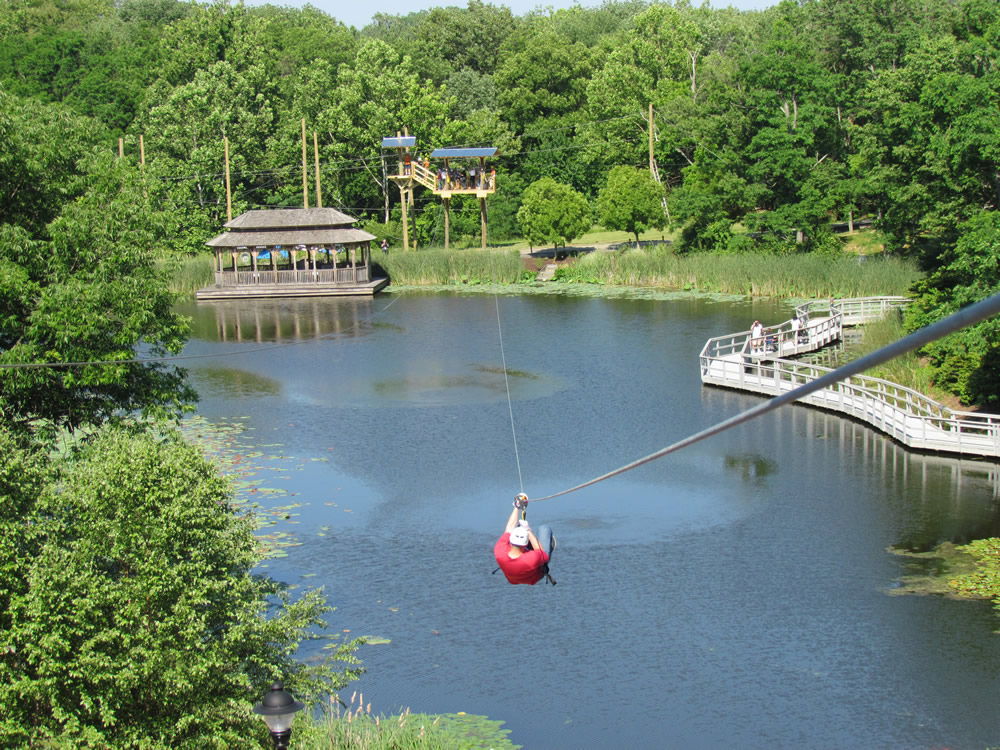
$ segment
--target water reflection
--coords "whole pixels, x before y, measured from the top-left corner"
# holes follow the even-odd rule
[[[294,339],[321,338],[330,335],[360,336],[370,331],[374,300],[370,298],[306,298],[302,299],[248,299],[208,302],[181,306],[180,312],[194,317],[192,336],[210,341],[233,342],[276,342]]]
[[[805,434],[809,440],[824,441],[827,453],[834,453],[843,471],[864,476],[887,488],[886,497],[896,499],[900,516],[908,519],[895,546],[908,551],[925,552],[944,542],[963,544],[974,539],[1000,535],[1000,465],[991,461],[918,453],[906,450],[890,438],[860,423],[810,407],[796,405],[779,410],[781,417],[773,422],[775,429],[783,433]],[[704,388],[702,403],[732,414],[758,403],[756,397],[715,388]],[[812,483],[827,484],[830,480],[805,468]],[[727,467],[739,465],[739,460],[727,458]],[[802,456],[810,456],[814,451],[802,451]]]
[[[773,473],[778,468],[776,463],[761,456],[752,454],[727,455],[724,460],[724,468],[737,471],[744,481],[759,480]]]

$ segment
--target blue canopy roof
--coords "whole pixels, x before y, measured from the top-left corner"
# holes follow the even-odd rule
[[[486,148],[438,148],[431,153],[431,158],[449,158],[476,157],[480,158],[493,156],[498,150],[494,147]]]
[[[382,148],[396,148],[413,147],[416,142],[416,136],[406,136],[404,137],[385,137],[382,141]]]

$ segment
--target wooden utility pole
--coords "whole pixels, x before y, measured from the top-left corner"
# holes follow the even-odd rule
[[[231,189],[230,176],[229,146],[228,143],[228,137],[224,135],[224,154],[225,176],[226,200],[227,222],[232,221]]]
[[[139,135],[140,159],[140,166],[144,167],[145,163],[144,138],[142,134]]]
[[[301,140],[302,162],[303,198],[303,205],[304,209],[309,209],[308,188],[307,163],[306,132],[305,118],[301,118]]]
[[[119,137],[118,140],[118,159],[122,159],[124,155],[124,147],[123,138]]]
[[[317,208],[322,208],[320,172],[320,168],[318,152],[318,143],[316,131],[313,131],[314,162],[315,166],[316,198],[316,204]]]
[[[409,251],[409,245],[408,206],[411,192],[410,188],[402,183],[400,184],[401,194],[402,220],[403,246],[404,251]],[[407,146],[404,151],[404,155],[409,153],[409,147]],[[404,134],[408,136],[408,132],[404,128]],[[412,182],[412,165],[410,179]]]

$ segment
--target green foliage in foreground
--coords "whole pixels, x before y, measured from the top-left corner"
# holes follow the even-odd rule
[[[374,262],[383,269],[394,283],[405,285],[465,284],[476,283],[515,283],[523,277],[523,268],[517,251],[495,250],[463,250],[457,251],[424,250],[413,252],[398,251],[376,257]]]
[[[913,262],[892,257],[860,259],[854,256],[823,254],[805,254],[782,256],[749,254],[725,255],[702,253],[678,255],[667,250],[655,248],[612,253],[595,252],[582,257],[577,263],[561,268],[555,277],[560,280],[616,285],[658,287],[765,297],[849,297],[904,294],[921,275]]]
[[[407,711],[397,716],[374,716],[354,699],[346,711],[338,710],[320,719],[308,717],[297,719],[293,737],[294,746],[303,750],[441,750],[516,750],[522,746],[511,743],[507,736],[510,730],[502,729],[503,722],[462,712],[442,715],[411,714]]]
[[[233,513],[230,489],[211,464],[174,432],[156,435],[107,426],[67,453],[54,457],[0,429],[0,612],[0,747],[129,748],[223,748],[263,746],[267,731],[250,709],[273,679],[281,678],[295,695],[308,701],[337,690],[360,672],[353,655],[357,642],[336,646],[322,663],[306,665],[292,658],[299,642],[311,636],[327,608],[319,591],[310,591],[293,601],[277,582],[251,573],[259,555],[251,520]]]
[[[86,186],[81,195],[63,204],[57,216],[40,231],[27,222],[22,226],[0,223],[0,363],[122,361],[114,366],[97,364],[75,367],[1,370],[0,375],[0,412],[8,424],[23,427],[42,420],[55,427],[102,423],[136,411],[149,415],[176,414],[196,398],[179,368],[157,362],[132,362],[138,345],[144,344],[146,356],[157,357],[179,352],[187,338],[187,322],[172,312],[173,297],[164,277],[154,266],[154,249],[164,240],[162,215],[146,197],[142,173],[107,155],[89,161],[87,174],[78,178]]]

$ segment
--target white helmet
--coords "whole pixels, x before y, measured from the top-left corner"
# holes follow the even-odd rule
[[[529,542],[529,536],[530,528],[526,525],[519,525],[512,530],[510,534],[510,544],[518,546],[527,546]]]

